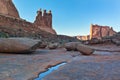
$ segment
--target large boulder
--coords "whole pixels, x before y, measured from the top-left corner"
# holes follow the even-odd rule
[[[0,53],[23,53],[30,52],[34,51],[37,47],[38,46],[42,43],[41,42],[40,40],[35,40],[27,38],[0,38]]]
[[[70,43],[66,43],[65,46],[66,50],[69,51],[73,51],[71,50],[75,51],[79,51],[81,54],[85,55],[89,55],[93,53],[94,51],[94,49],[90,48],[91,47],[86,45],[79,43],[81,42],[68,42]]]
[[[67,42],[69,43],[65,43],[64,47],[65,47],[67,51],[76,51],[77,49],[77,44],[82,44],[79,42]]]
[[[94,50],[95,49],[93,49],[89,46],[81,44],[78,44],[76,47],[79,52],[84,55],[89,55],[93,54]]]

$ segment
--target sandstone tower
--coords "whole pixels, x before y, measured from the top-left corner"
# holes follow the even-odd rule
[[[48,12],[45,10],[43,10],[43,13],[41,9],[40,8],[37,12],[37,14],[36,18],[34,22],[34,25],[39,26],[37,27],[45,31],[49,32],[53,34],[56,34],[55,30],[52,28],[52,13],[50,9]]]
[[[15,6],[12,1],[13,0],[0,0],[0,14],[13,17],[17,18],[21,18],[19,16],[19,14]]]
[[[45,9],[42,13],[41,9],[37,11],[36,21],[35,19],[34,23],[35,25],[43,27],[47,27],[52,28],[52,15],[51,10],[47,13]]]

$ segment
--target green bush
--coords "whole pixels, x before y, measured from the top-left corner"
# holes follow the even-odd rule
[[[8,38],[9,36],[7,33],[1,32],[0,33],[0,38]]]

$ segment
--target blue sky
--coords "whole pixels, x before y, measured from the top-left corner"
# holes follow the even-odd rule
[[[13,1],[19,12],[21,18],[26,19],[28,21],[33,22],[35,19],[36,15],[36,11],[40,8],[48,10],[52,10],[53,16],[53,27],[57,32],[58,34],[62,34],[72,36],[81,35],[85,35],[89,34],[90,30],[90,24],[108,25],[109,26],[113,27],[114,30],[119,31],[120,31],[120,0],[13,0]]]

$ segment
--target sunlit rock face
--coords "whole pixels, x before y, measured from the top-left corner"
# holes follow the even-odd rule
[[[107,26],[94,25],[92,24],[90,28],[90,39],[94,38],[101,39],[103,37],[110,36],[112,36],[117,33],[112,29],[114,28]]]
[[[19,14],[15,6],[12,1],[13,0],[0,0],[0,14],[13,17],[17,18],[21,18],[19,16]]]
[[[82,40],[90,40],[95,38],[98,39],[102,39],[103,37],[114,36],[112,35],[116,34],[116,30],[115,32],[112,27],[108,26],[103,26],[95,24],[96,25],[91,24],[90,29],[90,34],[89,35],[81,36],[77,36],[77,39]]]

